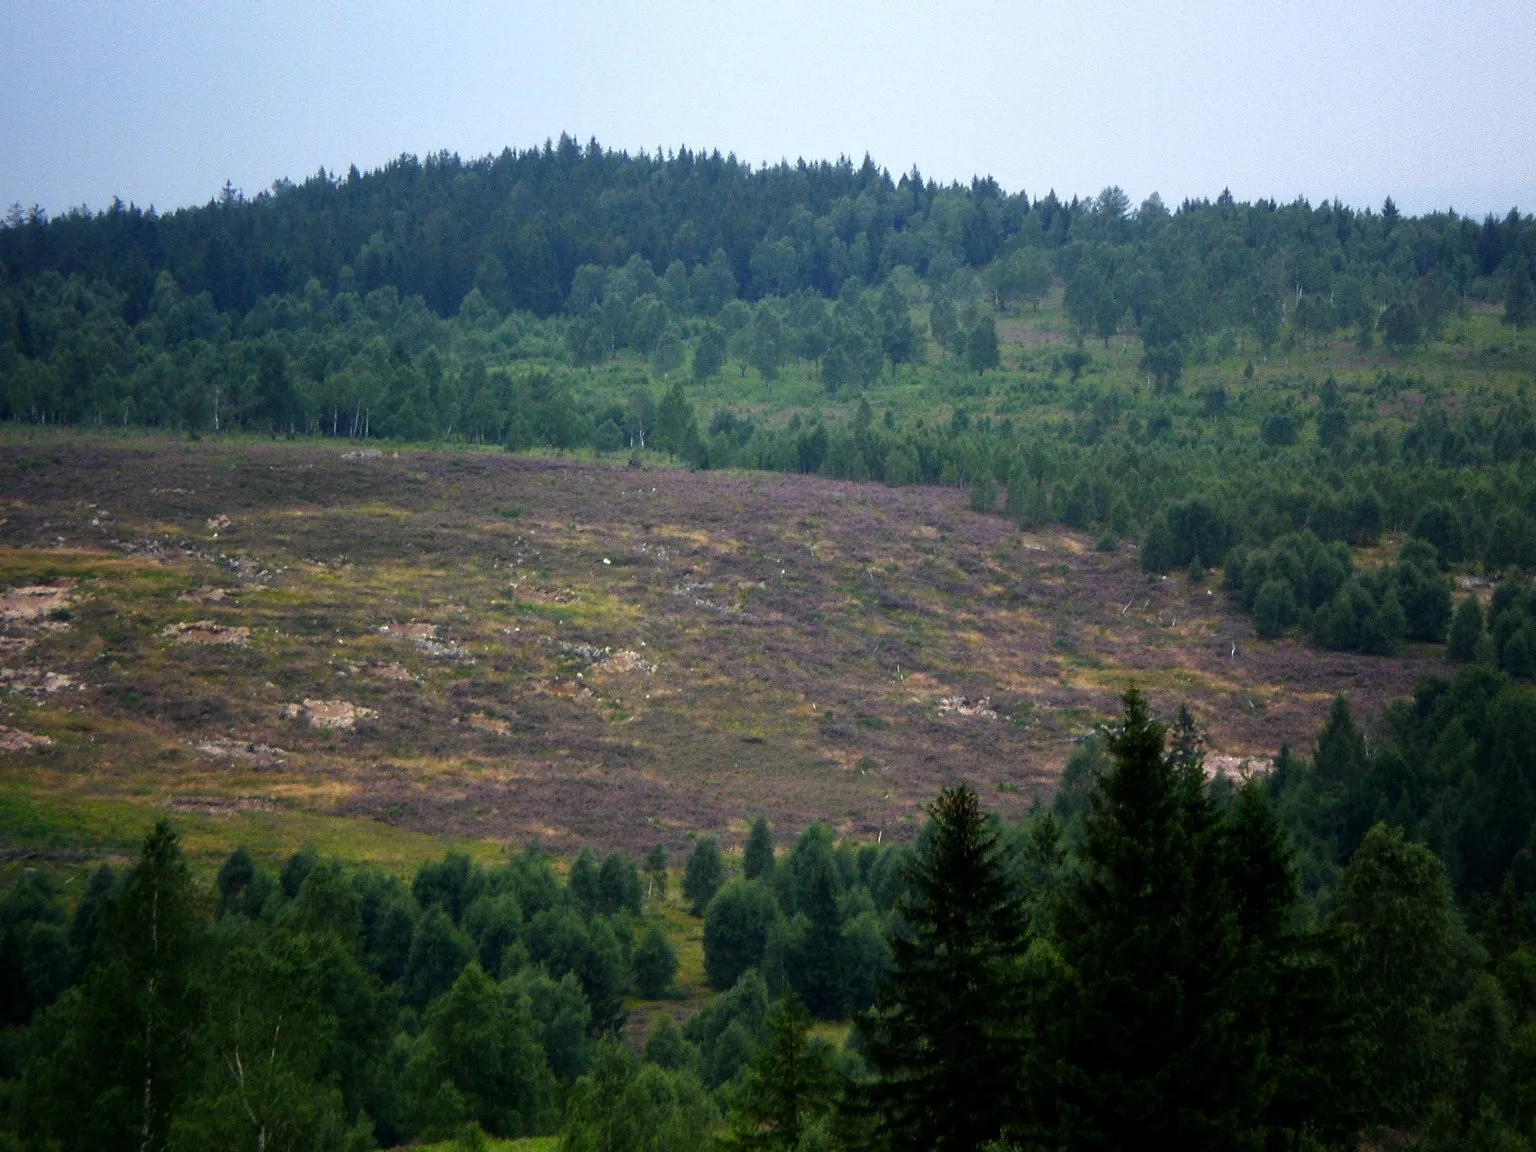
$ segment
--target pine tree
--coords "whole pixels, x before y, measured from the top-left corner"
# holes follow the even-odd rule
[[[981,809],[976,793],[965,784],[943,791],[929,810],[930,822],[904,876],[905,890],[897,905],[900,927],[892,939],[893,971],[872,1012],[859,1023],[875,1078],[865,1097],[882,1135],[895,1150],[973,1149],[998,1138],[1016,1115],[1025,1046],[1023,990],[1017,967],[1026,943],[1026,911],[998,833]]]
[[[808,922],[799,945],[791,980],[813,1014],[828,1019],[841,1017],[846,1005],[847,987],[841,917],[827,862],[817,869],[801,909]]]
[[[1124,722],[1108,744],[1114,764],[1093,792],[1078,875],[1069,880],[1056,917],[1056,944],[1064,970],[1055,996],[1037,1025],[1045,1045],[1033,1063],[1036,1114],[1046,1140],[1066,1148],[1176,1147],[1190,1149],[1239,1147],[1256,1139],[1264,1100],[1262,1034],[1248,1034],[1238,1024],[1254,986],[1253,967],[1245,952],[1238,907],[1223,875],[1228,865],[1226,832],[1205,788],[1198,740],[1186,712],[1180,719],[1172,753],[1164,753],[1165,727],[1152,721],[1143,699],[1134,689],[1126,694]]]
[[[716,842],[713,837],[706,837],[695,846],[686,863],[683,884],[683,892],[693,915],[700,917],[724,880],[724,865]]]
[[[657,844],[648,849],[644,861],[644,868],[648,881],[647,896],[662,900],[667,896],[669,855],[665,844]]]
[[[798,1149],[808,1126],[829,1116],[836,1102],[838,1083],[828,1046],[811,1039],[812,1016],[793,993],[788,993],[769,1010],[765,1020],[767,1040],[757,1051],[733,1103],[724,1142],[725,1148],[742,1152],[777,1152]]]
[[[634,950],[632,961],[637,989],[641,995],[650,998],[659,998],[665,995],[677,971],[678,963],[676,951],[661,929],[653,924],[647,928]]]
[[[1452,623],[1448,639],[1447,654],[1452,659],[1464,662],[1475,660],[1477,645],[1483,634],[1483,613],[1475,596],[1468,596],[1458,605]]]
[[[759,817],[753,821],[743,852],[743,873],[747,879],[759,879],[772,871],[775,859],[773,839],[770,826],[765,818]]]

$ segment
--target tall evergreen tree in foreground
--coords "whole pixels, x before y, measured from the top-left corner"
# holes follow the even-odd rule
[[[1145,700],[1134,689],[1126,694],[1122,726],[1109,742],[1113,765],[1092,793],[1079,872],[1068,881],[1057,910],[1055,941],[1062,967],[1054,993],[1037,1023],[1039,1050],[1031,1054],[1034,1119],[1045,1142],[1068,1149],[1159,1147],[1226,1149],[1260,1146],[1270,1089],[1264,1030],[1272,976],[1267,940],[1287,911],[1293,893],[1278,840],[1248,813],[1248,835],[1234,838],[1205,785],[1198,739],[1186,714],[1181,715],[1172,748],[1165,752],[1166,728],[1151,719]],[[1238,846],[1260,859],[1236,860]]]
[[[945,789],[929,810],[931,820],[905,874],[905,891],[897,906],[900,925],[892,937],[893,971],[874,1008],[860,1025],[875,1078],[866,1093],[878,1131],[896,1152],[973,1149],[1000,1137],[1016,1113],[1024,1052],[1023,996],[1019,964],[1026,940],[1026,909],[997,830],[982,811],[977,794],[967,785]]]

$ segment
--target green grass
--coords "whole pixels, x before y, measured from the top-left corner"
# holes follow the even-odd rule
[[[275,811],[236,811],[215,816],[169,811],[150,796],[141,801],[125,798],[83,797],[8,775],[0,777],[0,821],[6,845],[18,850],[91,859],[133,857],[149,828],[160,818],[170,818],[190,858],[200,866],[215,868],[236,844],[244,845],[254,857],[274,865],[307,844],[326,856],[374,864],[406,876],[424,861],[441,857],[446,850],[464,851],[486,863],[498,859],[505,849],[492,842],[434,836],[388,825],[291,809]]]
[[[561,1139],[557,1136],[543,1136],[506,1140],[487,1138],[483,1146],[489,1152],[557,1152]],[[424,1144],[414,1146],[421,1152],[455,1152],[463,1146],[456,1140],[449,1140],[434,1144]]]

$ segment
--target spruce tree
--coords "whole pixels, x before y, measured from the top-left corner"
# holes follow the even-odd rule
[[[838,1080],[827,1044],[811,1039],[812,1016],[791,991],[772,1007],[764,1020],[768,1039],[757,1051],[734,1099],[723,1144],[733,1152],[786,1152],[800,1148],[808,1127],[828,1117],[836,1101]]]
[[[893,970],[871,1013],[859,1023],[874,1078],[864,1098],[882,1137],[896,1152],[977,1148],[1000,1137],[1016,1116],[1025,1045],[1023,988],[1017,967],[1026,943],[1026,909],[997,830],[982,811],[976,793],[966,784],[944,790],[929,810],[931,819],[904,875],[904,892],[897,905],[899,927],[892,938]]]
[[[1037,1024],[1044,1044],[1032,1060],[1035,1113],[1043,1141],[1066,1148],[1176,1147],[1188,1149],[1240,1147],[1257,1140],[1264,1098],[1262,1037],[1239,1026],[1255,989],[1253,966],[1245,952],[1238,908],[1224,874],[1228,865],[1226,832],[1205,787],[1198,741],[1186,713],[1180,720],[1172,752],[1164,752],[1166,729],[1151,719],[1144,699],[1134,690],[1126,693],[1124,722],[1108,744],[1114,764],[1091,796],[1079,871],[1067,883],[1056,918],[1056,946],[1064,968],[1054,997]]]
[[[765,818],[759,817],[753,821],[743,852],[743,873],[747,879],[758,879],[772,871],[775,860],[774,846],[770,826]]]
[[[704,911],[724,880],[724,866],[717,843],[713,837],[706,837],[695,846],[686,863],[683,884],[683,891],[693,915],[702,916]]]
[[[1483,613],[1476,597],[1468,596],[1458,605],[1453,618],[1448,639],[1447,655],[1452,659],[1464,662],[1475,660],[1477,645],[1483,634]]]

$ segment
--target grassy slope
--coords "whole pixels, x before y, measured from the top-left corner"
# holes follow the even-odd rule
[[[53,738],[52,749],[0,758],[10,837],[122,843],[156,811],[179,811],[194,846],[217,853],[238,837],[274,855],[302,841],[405,866],[452,838],[642,849],[658,839],[680,850],[694,829],[738,836],[748,815],[763,810],[788,829],[818,817],[855,836],[906,835],[941,782],[964,774],[1015,808],[1048,786],[1069,745],[1134,677],[1164,707],[1190,697],[1223,752],[1258,755],[1310,736],[1332,693],[1345,687],[1379,700],[1440,659],[1433,651],[1390,662],[1252,641],[1250,627],[1217,596],[1177,578],[1147,582],[1130,549],[1102,555],[1069,533],[1018,534],[1003,519],[966,512],[960,493],[939,489],[888,489],[795,477],[647,471],[466,452],[402,452],[399,457],[346,461],[335,446],[48,436],[46,469],[0,464],[0,484],[11,497],[0,535],[0,584],[75,580],[67,626],[11,632],[35,645],[4,660],[24,674],[5,695],[0,723]],[[341,700],[378,712],[352,731],[325,731],[282,714],[302,700]],[[246,645],[180,643],[164,630],[195,619],[251,629]],[[617,670],[582,660],[580,643],[633,652],[656,670]],[[435,649],[379,629],[416,621],[436,625]],[[268,747],[268,763],[208,747],[219,739]],[[990,699],[995,718],[944,710],[955,697]],[[78,686],[47,692],[27,672],[71,675]]]
[[[1333,375],[1357,419],[1356,431],[1411,423],[1425,398],[1462,404],[1460,397],[1499,399],[1535,383],[1536,337],[1503,324],[1499,307],[1473,302],[1434,340],[1406,354],[1394,354],[1379,346],[1362,352],[1344,330],[1325,340],[1281,340],[1265,354],[1250,334],[1227,342],[1207,337],[1203,355],[1187,358],[1179,397],[1153,398],[1139,363],[1143,348],[1134,333],[1086,341],[1089,362],[1077,387],[1051,362],[1074,346],[1058,288],[1035,310],[1027,306],[998,318],[1003,368],[979,378],[929,341],[929,363],[887,374],[863,393],[878,415],[889,409],[900,422],[915,418],[947,423],[954,408],[963,405],[973,416],[1013,417],[1014,421],[1066,417],[1075,395],[1095,390],[1120,393],[1127,413],[1146,403],[1171,413],[1181,429],[1222,434],[1231,429],[1255,433],[1264,416],[1289,398],[1301,402],[1327,375]],[[728,408],[773,427],[816,413],[835,420],[850,417],[860,396],[828,397],[810,364],[788,364],[772,382],[734,361],[704,385],[689,384],[689,395],[703,423],[717,409]],[[644,376],[644,363],[622,358],[611,364],[571,374],[578,394],[595,399],[624,399]],[[1197,419],[1204,390],[1223,384],[1233,398],[1227,425],[1215,426]],[[1420,378],[1428,391],[1406,392],[1383,404],[1371,392],[1383,372]],[[1054,394],[1043,398],[1026,384],[1049,377],[1059,384]],[[913,318],[926,324],[927,305],[914,307]]]

